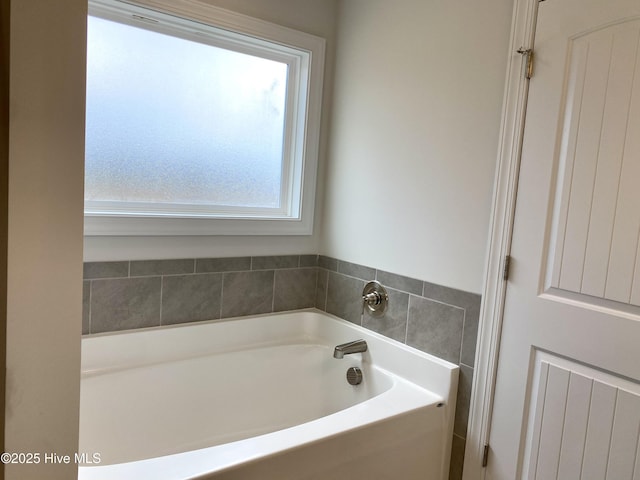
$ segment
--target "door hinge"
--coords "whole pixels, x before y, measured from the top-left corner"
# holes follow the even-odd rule
[[[533,73],[534,57],[534,53],[532,49],[525,49],[522,47],[516,52],[526,57],[525,78],[529,79],[532,78]]]
[[[503,268],[503,280],[506,281],[508,280],[509,276],[511,262],[511,258],[510,255],[506,255],[504,259]]]
[[[486,444],[483,449],[482,466],[482,467],[486,467],[488,463],[489,450],[489,446],[490,445]]]

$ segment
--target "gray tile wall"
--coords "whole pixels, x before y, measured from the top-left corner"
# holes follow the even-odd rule
[[[317,255],[219,258],[105,262],[92,262],[84,264],[83,319],[83,334],[95,333],[223,318],[313,307],[315,303],[317,276]]]
[[[449,288],[365,266],[317,255],[287,255],[281,256],[101,262],[84,263],[83,334],[172,324],[315,307],[414,347],[460,365],[458,397],[454,426],[450,480],[461,480],[480,306],[480,295]],[[390,298],[389,307],[384,316],[377,318],[362,313],[361,295],[365,282],[376,279],[386,287]]]
[[[459,365],[460,371],[450,473],[450,480],[461,480],[467,427],[481,296],[475,294],[433,284],[369,267],[358,265],[332,258],[320,256],[318,260],[318,287],[316,293],[316,307],[394,339]],[[366,313],[361,317],[361,298],[364,285],[369,280],[376,280],[385,286],[389,295],[389,308],[382,317],[376,318]]]

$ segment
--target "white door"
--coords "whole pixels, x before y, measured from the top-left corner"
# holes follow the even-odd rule
[[[511,257],[512,261],[506,299],[491,431],[487,478],[504,480],[525,479],[640,479],[640,212],[640,0],[547,0],[539,4],[535,44],[535,72],[530,84]]]

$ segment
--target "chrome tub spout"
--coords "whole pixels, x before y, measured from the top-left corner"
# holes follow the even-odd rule
[[[337,359],[341,359],[347,354],[359,353],[367,351],[367,344],[365,340],[360,339],[354,341],[341,344],[335,347],[333,356]]]

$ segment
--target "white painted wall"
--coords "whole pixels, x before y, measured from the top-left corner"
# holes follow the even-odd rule
[[[327,40],[326,46],[323,113],[319,154],[318,193],[316,200],[316,213],[314,217],[314,234],[307,236],[250,236],[132,237],[86,237],[84,244],[84,261],[209,257],[219,257],[317,253],[319,249],[319,236],[323,197],[323,182],[328,130],[328,123],[331,104],[336,18],[338,0],[204,0],[212,5],[319,36]]]
[[[512,0],[465,1],[405,0],[345,0],[340,3],[334,94],[321,247],[323,254],[440,284],[477,293],[481,293],[498,138],[512,6]]]
[[[67,0],[61,3],[48,0],[11,1],[9,169],[6,400],[5,422],[6,452],[41,453],[41,462],[36,465],[6,465],[5,479],[70,479],[76,476],[76,463],[52,465],[44,462],[44,453],[74,456],[78,446],[78,426],[82,289],[82,224],[84,137],[84,109],[86,0]]]

